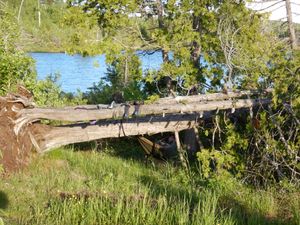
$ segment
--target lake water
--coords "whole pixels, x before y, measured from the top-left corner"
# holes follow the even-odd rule
[[[92,57],[83,57],[80,55],[69,55],[62,53],[29,53],[32,58],[36,61],[36,67],[38,79],[43,79],[48,75],[57,73],[61,75],[58,83],[63,91],[68,92],[75,92],[79,89],[80,91],[84,92],[95,83],[99,82],[101,77],[104,77],[107,70],[107,66],[105,63],[105,56],[101,55]],[[162,63],[162,59],[160,51],[150,55],[143,55],[138,53],[142,63],[142,67],[143,71],[150,69],[158,69]]]

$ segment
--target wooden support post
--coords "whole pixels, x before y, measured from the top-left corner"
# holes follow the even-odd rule
[[[186,160],[183,149],[182,148],[180,142],[179,133],[176,129],[175,133],[175,137],[177,148],[177,149],[179,156],[180,160],[182,164],[185,168],[186,169],[187,169],[187,165]]]
[[[179,132],[177,131],[175,131],[175,139],[178,153],[179,153],[180,158],[181,162],[183,159],[183,155],[182,154],[180,141],[179,136]]]
[[[203,149],[204,149],[204,147],[199,135],[199,132],[196,126],[193,127],[195,133],[197,142],[199,146],[200,150]]]

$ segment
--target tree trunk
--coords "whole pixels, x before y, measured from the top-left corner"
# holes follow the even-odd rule
[[[294,23],[293,25],[292,15],[291,4],[290,0],[285,0],[286,2],[287,19],[289,31],[290,39],[291,48],[294,50],[297,48],[297,42],[295,32]]]
[[[179,132],[179,131],[193,128],[197,126],[199,119],[206,119],[211,117],[215,112],[219,110],[247,108],[270,103],[268,99],[257,100],[253,99],[248,99],[217,101],[200,101],[194,96],[190,96],[193,100],[188,97],[182,98],[190,103],[183,102],[172,104],[159,103],[141,106],[137,117],[129,119],[123,118],[124,110],[124,106],[118,106],[112,109],[105,108],[100,109],[89,107],[85,109],[63,108],[64,109],[46,108],[34,108],[35,104],[32,101],[32,97],[20,89],[23,94],[9,94],[5,97],[0,97],[0,149],[3,157],[0,161],[4,162],[5,168],[10,168],[15,169],[24,162],[28,156],[33,145],[38,152],[43,152],[48,151],[54,148],[69,144],[90,141],[103,138],[107,138],[132,136],[165,132]],[[69,124],[56,127],[48,126],[35,122],[42,119],[77,122],[76,124]],[[129,109],[130,116],[132,115],[134,106]],[[92,121],[91,123],[78,123],[78,121]]]
[[[164,30],[165,28],[164,21],[164,17],[163,19],[164,15],[163,16],[164,12],[164,8],[162,0],[156,0],[157,14],[158,19],[158,23],[159,29],[160,29]],[[162,51],[162,58],[164,63],[165,63],[169,62],[168,51],[165,50],[163,46]]]
[[[163,132],[170,132],[179,131],[191,128],[197,125],[198,122],[197,117],[199,116],[195,115],[176,115],[164,117],[153,117],[135,118],[124,120],[104,121],[100,121],[95,124],[86,123],[66,125],[65,126],[53,127],[48,126],[32,125],[31,140],[38,151],[43,152],[62,146],[70,144],[90,141],[105,138],[115,138],[140,135],[150,135]],[[208,118],[210,114],[206,114]]]
[[[199,35],[199,40],[195,40],[192,42],[191,55],[191,59],[196,69],[197,68],[198,70],[198,74],[200,71],[200,61],[201,47],[199,41],[201,37],[201,31],[200,16],[198,16],[194,14],[193,17],[193,30],[197,31]]]
[[[187,169],[186,158],[184,157],[186,157],[180,142],[180,139],[178,130],[176,130],[175,133],[175,138],[177,149],[179,156],[180,160],[182,164],[185,168],[186,169]]]
[[[24,1],[25,0],[21,0],[20,7],[19,8],[18,17],[17,18],[19,24],[20,20],[20,19],[23,5]]]
[[[124,106],[118,106],[118,107],[111,109],[92,110],[80,109],[66,109],[44,108],[23,109],[17,112],[20,116],[16,122],[16,124],[21,124],[36,120],[43,119],[65,121],[76,121],[99,120],[107,119],[122,118],[124,114]],[[194,113],[196,112],[200,114],[200,118],[202,113],[215,110],[221,110],[234,108],[236,109],[253,107],[257,105],[263,104],[267,104],[271,102],[269,99],[242,99],[240,100],[233,100],[204,102],[200,104],[196,103],[185,104],[183,103],[161,105],[163,104],[157,104],[141,105],[139,111],[139,116],[154,115],[160,115],[182,113]],[[134,107],[129,106],[128,115],[132,115],[134,112]]]
[[[40,4],[40,0],[37,0],[38,4],[38,25],[40,28],[41,24],[41,17]]]
[[[204,104],[209,101],[215,101],[226,100],[234,98],[239,98],[245,96],[259,95],[262,92],[254,91],[236,91],[238,92],[219,93],[212,93],[195,95],[170,97],[161,98],[152,103],[153,104],[155,105],[160,104],[164,105],[175,104],[182,103],[180,104],[199,103]],[[106,109],[110,106],[108,105],[103,104],[100,104],[96,105],[88,105],[70,106],[62,108],[64,109],[84,109],[89,110],[102,109]],[[270,89],[263,91],[264,95],[272,92],[274,90]]]
[[[202,77],[200,66],[200,61],[201,47],[199,41],[201,37],[201,31],[200,16],[194,14],[193,15],[193,30],[198,32],[199,36],[199,40],[195,40],[192,42],[191,51],[191,60],[194,66],[197,71],[197,77]],[[183,143],[188,155],[191,155],[197,151],[199,147],[197,144],[197,137],[195,133],[194,129],[188,129],[183,132]]]

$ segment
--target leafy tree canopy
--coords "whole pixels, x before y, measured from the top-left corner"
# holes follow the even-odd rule
[[[66,104],[78,104],[83,103],[81,96],[68,96],[60,91],[60,87],[56,84],[57,76],[50,76],[44,80],[37,80],[33,59],[24,52],[22,50],[22,46],[20,38],[20,28],[16,18],[7,4],[0,2],[0,95],[4,95],[9,91],[13,92],[17,84],[21,84],[25,86],[34,94],[35,102],[39,105],[58,106],[62,106]]]
[[[84,0],[69,1],[70,10],[79,9],[88,17],[97,18],[97,22],[101,31],[101,38],[87,53],[93,54],[98,53],[105,53],[108,57],[108,61],[112,63],[115,56],[127,52],[133,52],[137,50],[145,50],[145,54],[155,51],[161,51],[164,62],[160,70],[150,72],[147,81],[153,82],[167,76],[178,84],[177,87],[182,87],[174,91],[181,91],[185,94],[194,89],[201,91],[205,87],[205,83],[213,90],[217,90],[225,86],[229,88],[257,88],[260,79],[269,68],[268,63],[275,48],[281,48],[272,32],[263,25],[264,16],[247,9],[243,1],[238,2],[229,0],[215,1],[217,0],[195,1],[190,0],[174,1],[149,0],[139,1],[130,0],[124,1]]]
[[[86,18],[96,20],[101,32],[101,37],[98,41],[93,43],[92,51],[87,51],[88,54],[102,53],[106,54],[108,63],[112,66],[107,78],[112,86],[118,89],[129,80],[136,81],[142,79],[143,83],[142,88],[148,94],[169,95],[172,91],[181,94],[194,94],[203,91],[218,91],[222,89],[256,89],[273,88],[273,104],[268,109],[263,108],[250,115],[241,115],[236,116],[216,115],[213,119],[213,127],[208,126],[204,130],[205,140],[202,151],[197,154],[204,177],[211,177],[217,174],[234,174],[238,176],[242,176],[249,181],[256,184],[288,180],[297,183],[299,179],[299,136],[296,128],[299,124],[300,82],[299,53],[291,51],[287,42],[278,39],[266,21],[267,15],[261,15],[247,8],[244,1],[222,0],[206,0],[202,1],[184,0],[129,0],[123,1],[115,0],[111,1],[101,0],[69,0],[70,11],[75,9],[84,13]],[[139,67],[138,63],[125,63],[130,55],[135,55],[137,50],[141,50],[145,54],[149,54],[159,51],[162,55],[163,63],[160,69],[148,72],[145,76],[140,76],[136,69],[124,66]],[[99,93],[108,93],[109,88],[101,83]],[[128,80],[126,74],[132,76]]]
[[[13,89],[15,84],[20,81],[29,82],[33,81],[35,78],[35,73],[32,72],[32,67],[33,63],[32,59],[28,57],[22,52],[18,48],[18,44],[19,30],[16,24],[15,19],[12,14],[9,13],[4,3],[0,9],[0,94],[2,95],[9,90]]]

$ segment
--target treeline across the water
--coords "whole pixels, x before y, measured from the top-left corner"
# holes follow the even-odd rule
[[[85,17],[82,12],[70,7],[70,4],[63,0],[1,0],[8,5],[10,11],[17,19],[19,24],[22,29],[22,37],[19,44],[26,52],[64,52],[68,49],[71,53],[73,47],[69,45],[72,42],[81,40],[85,40],[87,42],[99,42],[103,36],[103,30],[97,26],[97,18],[93,17]],[[268,26],[282,39],[287,39],[289,35],[287,25],[278,21],[268,21]],[[300,42],[300,24],[294,24],[297,36]],[[143,49],[147,47],[137,40],[134,40],[137,48]],[[130,19],[144,23],[144,20],[138,16],[134,16]],[[87,48],[89,44],[81,42],[80,45],[84,44]],[[121,33],[116,36],[125,35]]]
[[[68,10],[66,1],[60,0],[4,0],[4,2],[8,7],[9,12],[14,15],[21,29],[21,37],[19,45],[24,51],[31,52],[65,52],[68,44],[73,34],[81,29],[80,35],[89,39],[91,38],[96,40],[98,35],[98,28],[95,26],[81,27],[76,29],[65,21],[70,21],[75,20],[73,22],[86,20],[86,18],[80,17],[80,13],[71,18]]]

